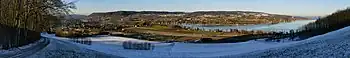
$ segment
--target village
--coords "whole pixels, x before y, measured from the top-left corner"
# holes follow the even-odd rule
[[[72,25],[67,25],[66,27],[54,28],[57,29],[53,32],[58,36],[67,37],[83,37],[97,35],[107,35],[127,37],[136,38],[145,40],[167,42],[197,42],[201,40],[201,39],[220,40],[237,36],[250,35],[273,34],[284,34],[282,33],[288,34],[285,32],[270,32],[259,30],[243,30],[239,29],[219,30],[220,29],[212,30],[205,30],[198,28],[192,28],[180,25],[183,24],[192,24],[215,25],[220,25],[239,26],[261,24],[274,24],[282,22],[291,22],[297,20],[304,20],[308,19],[300,17],[298,18],[291,16],[279,15],[263,13],[255,12],[234,11],[230,12],[229,11],[225,12],[223,11],[211,12],[195,12],[191,13],[177,12],[161,12],[143,11],[139,12],[127,11],[120,11],[116,12],[112,12],[103,14],[104,13],[94,13],[82,19],[78,19],[78,21],[70,21],[76,23]],[[256,37],[255,39],[262,38],[260,37]],[[246,39],[252,39],[251,37]],[[294,30],[290,32],[295,32]],[[290,33],[288,29],[288,33]],[[267,36],[261,36],[266,37]]]

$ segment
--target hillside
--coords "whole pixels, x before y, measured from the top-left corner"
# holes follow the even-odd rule
[[[83,19],[87,17],[87,15],[74,14],[70,14],[72,15],[67,15],[66,14],[65,19]]]
[[[95,13],[90,14],[86,20],[84,21],[87,22],[94,22],[115,23],[119,23],[119,24],[123,23],[128,22],[128,24],[144,23],[146,22],[149,24],[165,24],[163,25],[172,24],[180,24],[184,23],[189,24],[215,24],[236,25],[257,24],[266,24],[284,22],[290,22],[296,20],[304,20],[309,18],[293,16],[274,14],[265,13],[261,12],[241,11],[208,11],[188,12],[176,12],[156,11],[117,11],[115,12]]]
[[[347,27],[331,32],[321,35],[310,38],[311,39],[301,41],[295,44],[292,44],[288,46],[284,46],[282,47],[264,50],[256,51],[249,53],[239,54],[237,55],[223,56],[220,58],[306,58],[304,57],[311,58],[345,58],[350,57],[349,51],[350,43],[349,37],[350,35],[350,27]]]
[[[299,33],[300,36],[306,38],[308,38],[314,36],[323,34],[333,31],[349,26],[350,26],[350,8],[346,8],[348,9],[341,10],[334,13],[323,18],[321,18],[313,23],[308,24],[306,25],[302,28],[304,31]]]
[[[275,58],[283,58],[287,57],[300,58],[306,57],[315,58],[344,58],[349,57],[349,43],[350,41],[348,40],[350,35],[349,30],[350,32],[350,23],[349,25],[350,19],[350,8],[346,8],[348,9],[341,10],[334,13],[318,20],[315,22],[304,26],[304,31],[299,33],[299,37],[303,38],[310,38],[297,43],[290,46],[288,46],[277,48],[265,50],[257,51],[249,53],[237,55],[225,56],[223,57],[244,58],[258,58],[262,57]]]
[[[75,39],[66,38],[62,37],[57,37],[53,34],[42,34],[42,36],[50,38],[54,41],[67,41],[67,43],[74,43],[76,46],[85,48],[108,54],[116,55],[118,56],[130,58],[141,58],[139,57],[146,58],[277,58],[294,57],[298,58],[309,57],[331,57],[333,56],[339,58],[349,57],[348,54],[349,50],[348,48],[350,45],[350,40],[348,40],[350,33],[348,33],[350,30],[350,26],[339,30],[322,35],[311,38],[307,40],[288,42],[267,42],[260,40],[252,40],[247,42],[235,43],[229,43],[205,44],[183,43],[179,42],[171,43],[165,43],[150,41],[142,40],[131,38],[120,37],[110,36],[105,36],[105,35],[94,37],[90,37]],[[124,49],[122,43],[126,41],[143,42],[153,43],[155,45],[154,50],[134,50]],[[43,52],[39,54],[44,54]]]

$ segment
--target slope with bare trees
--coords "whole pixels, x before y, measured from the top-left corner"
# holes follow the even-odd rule
[[[25,45],[33,42],[40,39],[40,32],[50,30],[50,27],[52,27],[59,22],[56,21],[58,20],[60,16],[70,13],[70,9],[74,8],[74,7],[73,3],[70,3],[64,2],[60,0],[0,0],[0,32],[0,42],[1,40],[0,47],[1,49],[5,49],[12,48]]]

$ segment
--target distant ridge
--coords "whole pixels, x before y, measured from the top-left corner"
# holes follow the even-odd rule
[[[132,22],[130,21],[139,22],[152,22],[149,24],[179,24],[183,23],[198,24],[224,24],[228,25],[241,24],[260,24],[273,23],[284,22],[288,22],[296,20],[307,20],[310,18],[301,17],[297,16],[293,16],[276,14],[272,14],[263,12],[245,11],[205,11],[185,12],[179,12],[159,11],[116,11],[112,12],[98,12],[88,15],[90,21],[102,21],[106,22],[109,20],[104,20],[107,19],[113,19],[109,21],[121,22],[124,21]]]

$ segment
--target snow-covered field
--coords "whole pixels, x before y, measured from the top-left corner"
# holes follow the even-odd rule
[[[312,38],[300,41],[273,42],[269,42],[254,40],[246,42],[236,43],[221,43],[205,44],[183,43],[175,42],[177,43],[164,43],[149,41],[140,40],[131,38],[108,36],[105,35],[100,36],[84,38],[91,41],[90,45],[79,44],[75,43],[79,46],[105,53],[119,56],[123,57],[134,58],[181,58],[204,57],[244,57],[242,58],[249,57],[278,57],[276,58],[283,57],[296,57],[294,56],[305,57],[303,56],[311,57],[316,56],[325,57],[321,55],[326,55],[330,56],[335,55],[346,56],[350,56],[349,50],[350,44],[350,26],[342,29],[325,34],[313,37]],[[155,50],[127,50],[122,47],[122,42],[129,41],[147,42],[155,44]],[[68,41],[72,41],[72,39],[60,37],[57,37],[52,34],[42,34],[42,36],[49,37],[61,40]],[[336,50],[336,52],[331,50]]]
[[[329,33],[313,37],[306,40],[301,41],[298,43],[290,45],[289,46],[276,48],[258,51],[253,52],[251,53],[235,55],[225,56],[223,58],[227,57],[234,58],[259,58],[263,57],[276,58],[349,58],[350,56],[350,26],[349,26],[336,31],[330,32]]]
[[[23,57],[14,57],[17,58],[121,58],[123,57],[113,55],[100,52],[94,50],[88,49],[82,45],[81,45],[77,43],[73,43],[69,41],[61,40],[57,39],[49,38],[50,43],[47,45],[42,49],[37,51],[31,55],[26,55]],[[45,36],[44,34],[43,36]]]
[[[275,42],[253,41],[244,42],[240,43],[228,43],[208,44],[204,44],[184,43],[164,43],[149,41],[140,40],[131,38],[120,37],[101,35],[103,36],[89,37],[88,37],[83,40],[89,40],[90,42],[91,40],[90,45],[81,44],[77,44],[80,46],[87,47],[86,48],[109,54],[117,55],[122,57],[137,58],[144,58],[144,57],[149,58],[153,58],[174,57],[179,57],[183,58],[184,57],[216,57],[228,55],[233,55],[237,54],[246,53],[254,51],[267,49],[277,47],[289,45],[298,42],[285,42],[281,43]],[[128,50],[123,48],[121,43],[125,41],[130,41],[147,42],[155,44],[155,49],[153,50]],[[54,38],[66,41],[72,41],[72,39],[54,36],[54,34],[42,34],[42,36]]]

